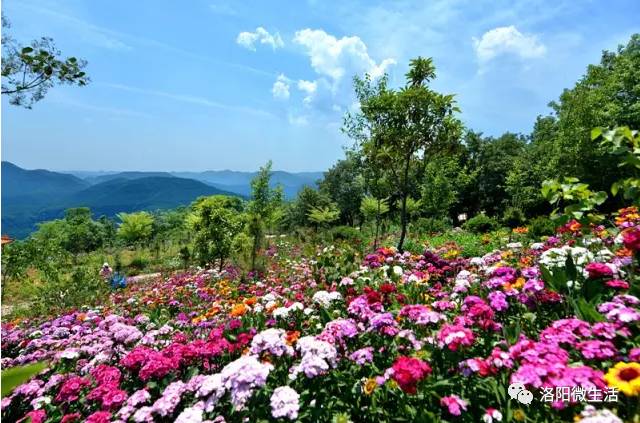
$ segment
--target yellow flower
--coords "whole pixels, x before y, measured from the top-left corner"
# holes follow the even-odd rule
[[[634,362],[629,363],[619,362],[612,368],[610,368],[604,378],[608,386],[616,388],[628,396],[635,396],[640,394],[640,363]]]
[[[375,379],[371,378],[364,380],[363,387],[363,392],[367,395],[371,395],[373,392],[377,387],[377,383]]]
[[[514,412],[513,418],[517,421],[524,421],[526,416],[523,410],[521,409],[516,409]]]

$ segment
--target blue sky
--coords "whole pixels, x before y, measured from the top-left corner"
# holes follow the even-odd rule
[[[412,1],[303,1],[222,1],[210,0],[168,1],[156,0],[66,1],[3,0],[2,11],[11,20],[13,37],[25,42],[44,35],[53,37],[62,53],[88,59],[91,84],[84,88],[56,87],[31,110],[19,109],[2,100],[2,158],[25,167],[64,170],[195,170],[218,169],[253,170],[271,158],[275,168],[294,171],[324,170],[343,155],[342,147],[351,143],[339,132],[343,115],[355,105],[350,82],[354,74],[388,72],[393,84],[402,84],[409,60],[419,55],[433,57],[437,68],[436,90],[456,94],[465,126],[494,136],[506,131],[529,132],[537,115],[549,113],[547,104],[579,79],[588,64],[598,62],[603,49],[613,50],[640,29],[640,2],[636,0]]]

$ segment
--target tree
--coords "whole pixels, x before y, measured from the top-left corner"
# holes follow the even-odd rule
[[[343,223],[350,225],[354,225],[359,215],[359,206],[364,194],[364,181],[361,171],[361,166],[359,158],[354,152],[347,152],[346,158],[337,162],[334,166],[324,173],[324,177],[319,184],[320,191],[330,197],[333,202],[335,202],[340,210],[340,218]]]
[[[212,196],[199,199],[192,206],[194,212],[191,220],[196,233],[194,250],[201,264],[204,265],[218,261],[220,270],[222,270],[225,261],[229,256],[234,238],[241,231],[241,220],[238,211],[233,207],[234,201],[225,196]]]
[[[373,245],[374,251],[377,247],[380,224],[382,217],[389,212],[389,206],[386,199],[381,199],[370,196],[364,196],[361,202],[360,210],[366,221],[374,220],[375,224],[374,244]]]
[[[325,227],[332,223],[336,221],[339,217],[340,212],[335,204],[331,204],[323,207],[313,207],[309,212],[308,217],[310,221],[316,225],[316,227]]]
[[[381,77],[375,86],[368,75],[363,79],[356,77],[354,83],[355,92],[360,104],[360,111],[353,114],[348,114],[345,120],[345,132],[355,140],[361,150],[365,161],[374,161],[383,165],[380,167],[390,174],[400,200],[401,232],[397,248],[402,251],[406,235],[408,222],[407,204],[412,182],[410,178],[419,166],[424,166],[424,159],[437,151],[449,149],[457,143],[461,129],[461,124],[454,114],[458,110],[455,104],[453,95],[444,95],[429,89],[428,84],[435,76],[435,69],[432,59],[418,58],[410,61],[410,69],[406,76],[406,85],[397,91],[387,87],[387,77]]]
[[[88,63],[84,60],[80,60],[74,57],[60,58],[61,52],[56,48],[53,39],[45,37],[33,41],[27,46],[20,45],[11,37],[6,34],[11,25],[3,15],[2,20],[3,35],[2,40],[2,63],[1,67],[2,83],[1,94],[9,96],[9,104],[31,108],[33,104],[43,99],[49,89],[58,84],[83,86],[89,83],[89,79],[83,70]]]
[[[102,246],[103,240],[101,228],[100,224],[92,220],[90,208],[81,207],[79,208],[73,208],[66,210],[64,220],[66,224],[65,229],[65,238],[63,242],[63,247],[68,251],[75,255],[82,253],[94,251]]]
[[[314,208],[328,206],[331,202],[328,196],[308,186],[304,186],[298,193],[296,198],[286,209],[285,223],[290,228],[302,226],[310,226],[312,222],[309,219],[309,213]]]
[[[476,183],[478,192],[480,197],[479,202],[480,210],[485,211],[490,215],[495,215],[501,212],[508,203],[508,197],[506,189],[506,179],[509,171],[513,168],[515,159],[524,152],[526,143],[525,137],[518,134],[506,133],[497,138],[488,138],[484,139],[479,152],[479,161],[480,165],[477,171]]]
[[[272,162],[270,160],[258,173],[251,181],[251,187],[252,191],[251,200],[247,208],[248,214],[246,224],[246,228],[252,240],[251,261],[251,269],[256,271],[256,262],[258,253],[262,245],[264,237],[265,226],[272,226],[274,222],[274,217],[279,215],[275,212],[282,206],[283,192],[281,185],[274,188],[270,188]]]
[[[117,232],[118,236],[128,244],[134,244],[146,242],[150,239],[153,232],[154,219],[150,213],[142,211],[143,212],[129,213],[120,213],[116,216],[122,221]]]

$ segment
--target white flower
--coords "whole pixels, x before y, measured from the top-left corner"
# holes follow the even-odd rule
[[[540,250],[544,248],[544,243],[540,242],[536,242],[538,243],[532,243],[530,246],[531,249],[536,250]]]
[[[314,302],[318,304],[324,308],[328,308],[333,301],[337,301],[343,299],[340,293],[336,291],[329,292],[322,290],[315,293],[312,298]]]
[[[521,249],[522,247],[522,243],[520,242],[512,242],[507,244],[506,247],[510,249]]]
[[[397,265],[393,267],[393,273],[398,276],[401,276],[403,274],[403,270],[399,265],[398,267]]]

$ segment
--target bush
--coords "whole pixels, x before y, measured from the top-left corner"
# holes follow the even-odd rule
[[[149,260],[146,258],[141,256],[137,256],[132,259],[128,267],[131,273],[139,273],[143,271],[149,264]]]
[[[414,232],[424,233],[429,234],[438,233],[442,233],[452,228],[451,220],[446,218],[437,218],[429,217],[427,218],[419,218],[412,224]]]
[[[471,232],[476,233],[484,233],[489,232],[495,230],[500,226],[497,220],[484,214],[478,214],[467,221],[463,226],[463,228]]]
[[[331,229],[331,237],[333,241],[347,241],[353,243],[362,243],[362,234],[356,229],[352,227],[348,226],[339,226]]]
[[[508,227],[513,229],[522,225],[525,221],[525,217],[523,212],[518,208],[512,207],[508,207],[504,212],[502,219],[502,223]]]
[[[555,234],[556,225],[554,221],[549,218],[545,216],[540,216],[530,220],[528,227],[530,235],[537,238],[547,235],[548,236]]]

